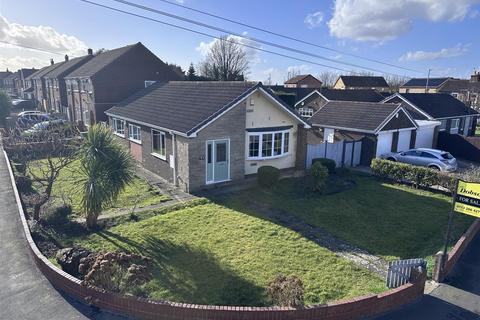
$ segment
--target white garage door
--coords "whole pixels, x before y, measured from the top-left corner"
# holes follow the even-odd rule
[[[415,146],[417,148],[432,148],[434,132],[434,127],[430,127],[424,128],[420,127],[417,131],[416,141]]]
[[[387,132],[385,133],[379,133],[377,137],[377,146],[376,157],[378,157],[383,154],[390,152],[391,152],[392,141],[392,137],[393,137],[391,132]]]
[[[410,149],[410,144],[411,130],[407,130],[409,131],[401,131],[399,132],[397,150],[399,152],[405,151],[409,149]]]

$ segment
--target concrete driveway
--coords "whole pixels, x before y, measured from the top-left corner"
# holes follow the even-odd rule
[[[62,296],[38,270],[29,253],[12,186],[3,151],[0,145],[0,281],[0,319],[45,320],[96,319],[126,319],[112,314],[93,309],[68,297]]]

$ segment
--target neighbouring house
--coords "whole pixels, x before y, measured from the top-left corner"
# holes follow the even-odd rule
[[[241,182],[246,176],[256,174],[259,167],[269,165],[284,170],[304,169],[305,159],[296,155],[304,155],[305,142],[301,139],[310,125],[260,83],[246,82],[214,82],[172,81],[167,83],[157,83],[152,85],[106,111],[111,126],[116,134],[130,150],[136,160],[149,170],[159,175],[188,192],[194,192],[224,182]]]
[[[449,94],[443,93],[396,93],[382,101],[386,103],[404,103],[409,112],[416,121],[440,121],[441,124],[437,130],[452,134],[458,134],[466,136],[471,136],[475,134],[475,130],[477,119],[480,114]]]
[[[471,79],[449,79],[439,88],[439,92],[443,93],[447,93],[458,99],[468,106],[480,112],[480,73],[476,72],[471,76]]]
[[[324,88],[315,90],[298,101],[294,106],[297,111],[302,117],[309,118],[317,111],[327,103],[331,101],[346,101],[369,102],[379,102],[385,98],[384,96],[377,91],[372,89],[335,89]]]
[[[372,159],[386,153],[406,150],[418,146],[418,132],[419,126],[402,104],[398,103],[357,102],[349,101],[329,101],[308,120],[312,127],[307,133],[306,166],[310,167],[312,159],[323,157],[335,160],[338,166],[344,166],[369,165]],[[430,141],[429,148],[433,142]]]
[[[13,73],[8,70],[4,71],[0,71],[0,91],[5,91],[5,86],[4,79],[11,75]]]
[[[135,44],[98,53],[91,59],[64,77],[67,89],[67,103],[72,115],[73,120],[88,126],[93,123],[106,121],[105,111],[145,87],[157,81],[165,82],[172,80],[181,80],[178,74],[142,44],[139,42]]]
[[[16,87],[17,79],[19,76],[18,71],[16,72],[14,72],[6,76],[3,80],[4,86],[4,90],[8,95],[13,96],[18,96],[18,88]]]
[[[287,88],[310,88],[317,89],[322,87],[322,82],[315,77],[310,74],[305,74],[307,75],[299,75],[292,78],[284,82],[284,86]]]
[[[48,107],[48,96],[46,88],[44,76],[56,68],[60,66],[63,62],[55,63],[53,59],[50,60],[50,65],[45,67],[41,69],[29,76],[26,80],[30,82],[33,89],[33,94],[36,105],[43,110],[49,112],[50,110]]]
[[[73,115],[71,111],[68,107],[67,96],[67,88],[65,80],[65,76],[89,61],[89,60],[93,58],[93,53],[91,49],[88,49],[87,55],[71,59],[66,54],[65,61],[61,63],[56,67],[43,75],[43,78],[45,83],[46,99],[47,109],[52,112],[60,114],[68,119],[73,121]]]
[[[413,78],[409,80],[399,88],[399,93],[438,93],[440,87],[444,84],[450,79],[453,79],[449,77],[443,77],[441,78]]]
[[[336,81],[332,89],[372,89],[376,90],[380,92],[389,92],[390,88],[384,77],[378,76],[347,76],[341,75]]]
[[[27,91],[31,86],[31,81],[27,78],[31,75],[37,72],[39,70],[34,68],[26,69],[28,68],[23,68],[19,70],[18,71],[18,77],[14,80],[16,81],[15,88],[16,86],[18,92],[17,95],[22,98],[27,99],[30,97],[30,93]]]

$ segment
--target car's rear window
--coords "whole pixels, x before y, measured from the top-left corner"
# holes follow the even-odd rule
[[[446,152],[447,153],[442,153],[441,156],[442,158],[447,159],[449,160],[454,158],[450,153]]]

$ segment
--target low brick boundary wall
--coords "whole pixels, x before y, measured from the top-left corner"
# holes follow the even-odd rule
[[[442,282],[448,275],[453,269],[463,253],[470,243],[480,231],[480,219],[477,218],[457,242],[448,254],[447,260],[442,271],[443,252],[437,252],[435,259],[435,264],[433,273],[433,277],[436,282]]]
[[[248,307],[200,305],[162,301],[151,301],[147,299],[112,293],[93,287],[82,285],[81,281],[56,267],[40,252],[33,240],[21,205],[20,198],[7,154],[5,153],[6,160],[20,215],[30,252],[37,266],[54,287],[81,301],[109,311],[132,316],[142,319],[171,320],[317,320],[353,320],[378,315],[417,301],[423,296],[426,278],[425,273],[419,275],[413,282],[377,295],[368,295],[321,305],[308,306],[301,309],[274,307]]]

